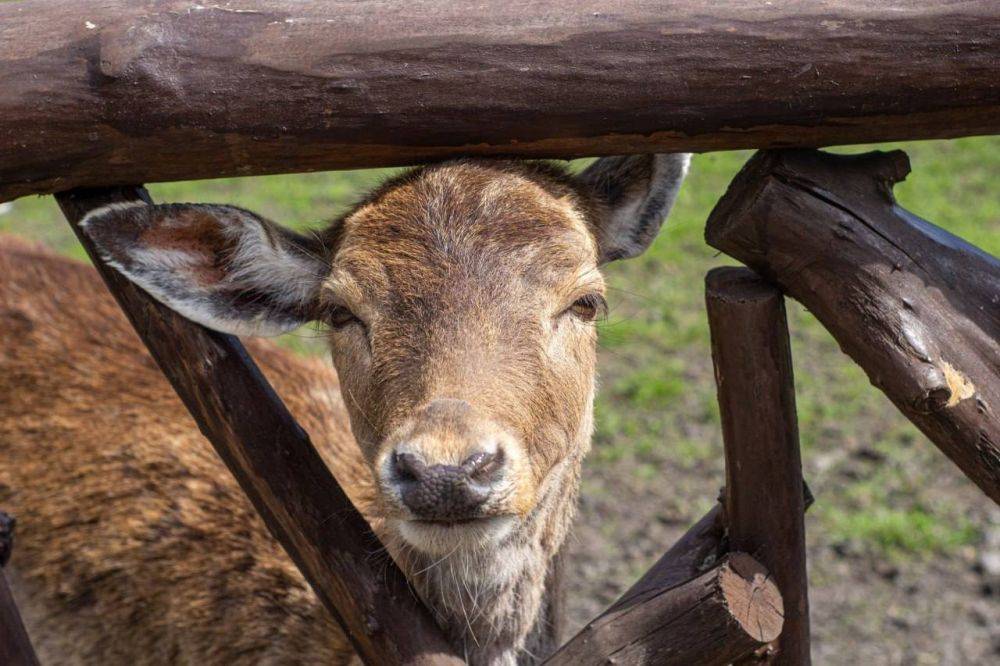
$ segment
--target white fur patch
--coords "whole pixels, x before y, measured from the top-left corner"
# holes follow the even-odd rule
[[[148,205],[143,201],[131,201],[127,202],[119,202],[108,204],[104,206],[96,208],[88,212],[79,222],[80,227],[86,229],[91,222],[113,212],[117,212]]]
[[[198,275],[212,266],[213,260],[200,251],[123,242],[104,247],[97,240],[101,234],[92,233],[95,223],[109,216],[148,205],[140,201],[110,204],[90,211],[79,224],[96,242],[102,259],[162,303],[189,319],[217,331],[244,336],[274,336],[291,330],[306,322],[292,313],[304,311],[322,278],[322,263],[318,260],[312,261],[293,247],[278,229],[273,240],[262,226],[268,222],[246,212],[226,206],[192,205],[215,217],[219,229],[232,240],[235,250],[226,263],[229,270],[213,283]],[[240,305],[231,301],[231,293],[261,293],[273,307],[266,308]],[[164,217],[152,223],[168,229],[180,223],[163,212]],[[119,224],[118,220],[108,220],[109,225]],[[127,218],[122,218],[120,224],[128,224]]]

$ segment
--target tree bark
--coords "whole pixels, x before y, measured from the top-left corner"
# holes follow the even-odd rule
[[[994,501],[1000,500],[1000,261],[896,205],[891,188],[909,173],[909,162],[902,151],[842,157],[814,151],[760,152],[743,168],[709,218],[706,234],[708,243],[749,265],[805,305],[821,321],[874,384]]]
[[[560,0],[483,3],[472,0],[425,0],[420,2],[249,0],[215,3],[186,0],[106,0],[97,4],[66,0],[0,2],[0,201],[75,187],[408,164],[464,155],[574,156],[759,147],[810,146],[1000,133],[1000,4],[992,0],[941,3],[935,0],[784,2],[677,0]]]
[[[745,268],[727,267],[711,270],[706,279],[706,300],[725,449],[726,465],[725,513],[729,549],[751,553],[773,573],[785,604],[784,631],[769,651],[768,662],[780,666],[805,666],[810,664],[809,618],[804,519],[805,502],[798,437],[791,352],[782,292]]]
[[[361,658],[368,664],[463,664],[392,561],[376,554],[383,550],[376,536],[335,480],[309,440],[236,338],[207,330],[164,307],[100,260],[87,236],[79,231],[78,223],[88,211],[118,201],[150,200],[143,187],[70,192],[56,196],[61,208],[108,287],[201,429],[251,500],[274,536],[291,556],[321,600],[344,629]]]
[[[615,606],[592,622],[545,663],[551,666],[581,666],[614,663],[629,664],[688,665],[710,666],[727,664],[773,641],[781,633],[783,608],[780,591],[765,569],[753,558],[743,553],[732,553],[702,575],[678,585],[661,587],[656,593],[628,604]]]
[[[38,666],[39,662],[33,648],[12,594],[2,570],[9,560],[13,547],[14,528],[15,522],[13,518],[4,512],[0,512],[0,664],[7,666]]]

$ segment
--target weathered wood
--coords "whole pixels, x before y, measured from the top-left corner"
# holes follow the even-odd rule
[[[770,652],[769,662],[780,666],[802,666],[810,663],[809,625],[804,518],[805,504],[797,426],[791,353],[782,292],[746,268],[727,267],[711,270],[706,279],[706,301],[726,458],[725,520],[730,549],[752,553],[774,576],[785,603],[785,621],[783,633]]]
[[[97,4],[66,0],[0,2],[0,200],[78,187],[269,173],[406,164],[462,155],[572,156],[757,147],[809,146],[1000,133],[1000,3],[990,0],[943,3],[933,0],[828,0],[810,3],[683,0],[550,0],[379,2],[372,0],[238,0],[221,4],[188,0],[106,0]]]
[[[666,588],[674,586],[696,577],[714,565],[729,549],[724,508],[722,504],[717,504],[683,534],[659,560],[609,608],[613,609],[623,607]],[[807,485],[803,481],[804,511],[812,505],[813,497]],[[719,501],[725,498],[724,488]]]
[[[368,664],[464,664],[446,640],[397,567],[382,554],[382,547],[365,520],[351,503],[301,429],[237,339],[205,329],[161,305],[99,259],[88,237],[77,226],[87,211],[119,201],[150,200],[145,190],[137,187],[68,192],[57,196],[61,208],[101,275],[158,364],[206,436],[245,491],[271,531],[298,566],[328,610],[341,624],[361,658]]]
[[[12,553],[13,545],[15,520],[5,512],[0,512],[0,664],[7,666],[38,666],[39,663],[2,569],[7,563]]]
[[[830,331],[844,350],[866,371],[870,380],[994,501],[1000,503],[1000,261],[896,205],[891,188],[909,173],[909,162],[902,152],[839,156],[813,151],[761,152],[748,162],[710,216],[706,234],[710,244],[756,269],[806,306]]]
[[[669,585],[624,605],[616,605],[589,624],[545,663],[551,666],[581,666],[614,663],[629,664],[688,665],[710,666],[727,664],[775,640],[781,632],[783,611],[781,593],[768,572],[753,558],[743,553],[732,553],[700,576],[676,585]]]

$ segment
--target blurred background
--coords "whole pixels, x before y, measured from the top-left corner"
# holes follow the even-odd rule
[[[817,500],[807,515],[814,661],[818,664],[1000,664],[1000,511],[879,393],[812,316],[791,300],[789,306],[804,474]],[[710,268],[733,262],[705,244],[702,231],[707,215],[750,152],[724,152],[697,156],[673,213],[652,249],[640,258],[608,267],[610,316],[600,326],[601,361],[595,444],[585,470],[580,514],[569,544],[568,595],[573,631],[621,593],[714,503],[723,480],[722,446],[703,300],[703,277]],[[841,148],[837,152],[900,148],[909,153],[914,171],[895,191],[902,206],[995,255],[1000,255],[1000,137]],[[237,204],[295,228],[315,226],[337,215],[394,170],[368,170],[161,184],[148,188],[157,202],[208,202]],[[50,196],[0,205],[0,232],[32,238],[79,260],[85,256]],[[299,354],[325,354],[321,329],[303,329],[278,340]]]

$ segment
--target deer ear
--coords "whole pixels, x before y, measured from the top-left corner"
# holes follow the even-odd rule
[[[190,319],[212,329],[236,335],[275,335],[295,328],[311,319],[317,292],[326,270],[321,242],[294,233],[248,211],[229,206],[192,204],[148,205],[139,201],[112,205],[91,211],[81,222],[82,230],[94,243],[102,259],[161,302]]]
[[[637,256],[647,249],[656,236],[664,220],[668,215],[687,172],[691,154],[670,154],[619,156],[598,159],[580,174],[580,178],[598,202],[597,239],[601,263]]]

